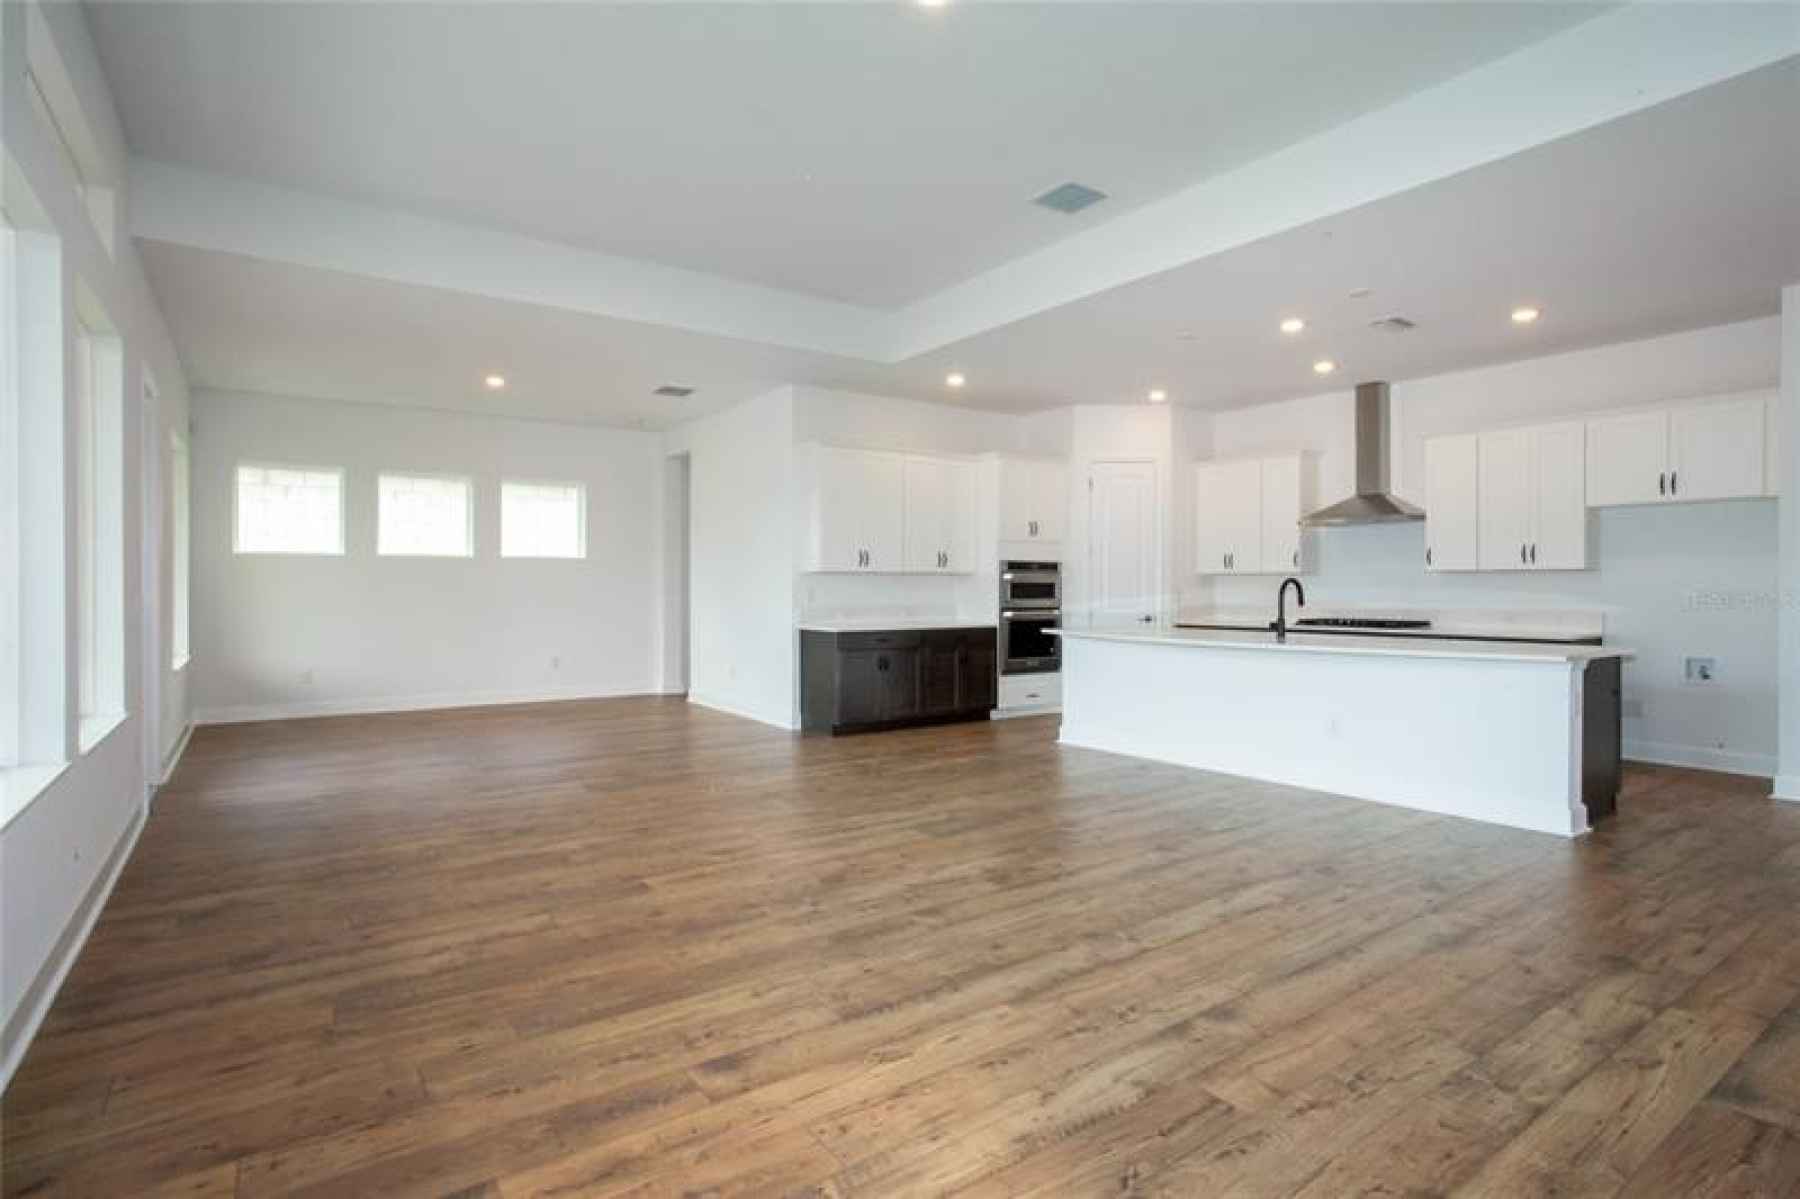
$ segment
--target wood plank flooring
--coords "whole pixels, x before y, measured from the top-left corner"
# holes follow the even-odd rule
[[[1056,746],[1054,720],[996,722],[832,740],[801,739],[670,699],[631,699],[200,729],[13,1086],[0,1125],[5,1194],[108,1196],[903,1196],[1800,1195],[1800,806],[1771,803],[1756,780],[1634,767],[1616,822],[1578,843]]]

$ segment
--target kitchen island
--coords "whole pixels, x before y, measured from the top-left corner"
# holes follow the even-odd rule
[[[1620,664],[1633,653],[1610,646],[1389,638],[1220,630],[1143,627],[1063,631],[1063,743],[1565,836],[1577,836],[1611,812],[1619,783]]]

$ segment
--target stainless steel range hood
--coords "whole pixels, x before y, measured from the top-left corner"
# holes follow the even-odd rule
[[[1424,511],[1391,493],[1391,450],[1389,436],[1389,387],[1385,381],[1358,384],[1355,391],[1354,451],[1355,455],[1355,494],[1305,517],[1301,523],[1307,527],[1323,527],[1420,520],[1424,519]]]

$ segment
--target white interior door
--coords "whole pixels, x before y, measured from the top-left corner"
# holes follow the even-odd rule
[[[143,381],[140,431],[141,511],[144,515],[140,555],[142,684],[141,713],[143,768],[148,791],[153,794],[161,779],[163,738],[162,683],[166,658],[164,579],[162,563],[166,538],[168,509],[164,484],[168,439],[163,431],[158,394],[148,378]]]
[[[1099,462],[1092,465],[1090,480],[1090,623],[1097,626],[1149,623],[1156,619],[1160,586],[1157,522],[1158,506],[1156,471],[1153,462]]]

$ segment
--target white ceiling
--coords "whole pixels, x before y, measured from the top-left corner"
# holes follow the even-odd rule
[[[145,157],[885,309],[904,304],[1519,49],[1602,11],[1592,4],[1514,3],[913,5],[90,3],[91,26],[134,154]],[[1075,218],[1032,207],[1031,197],[1072,178],[1110,192],[1111,200]]]
[[[1073,402],[1137,402],[1151,385],[1167,388],[1178,402],[1217,408],[1340,388],[1359,378],[1399,379],[1766,314],[1776,309],[1780,284],[1800,278],[1800,165],[1791,120],[1800,107],[1800,59],[1790,59],[1560,141],[1084,299],[896,364],[854,360],[157,242],[144,242],[147,269],[195,381],[219,387],[664,427],[788,380],[1017,411]],[[1398,336],[1368,330],[1367,321],[1393,311],[1418,321],[1416,332]],[[657,400],[647,393],[664,381],[700,386],[690,401]],[[1544,320],[1523,330],[1506,318],[1516,302],[1542,305]],[[515,383],[499,397],[478,388],[481,374],[501,368]],[[1275,322],[1293,312],[1311,322],[1303,337],[1283,338]],[[1315,356],[1335,357],[1343,369],[1325,381],[1309,370]],[[942,375],[954,366],[971,378],[967,390],[947,393]],[[1348,298],[1360,286],[1374,289],[1369,300]]]

